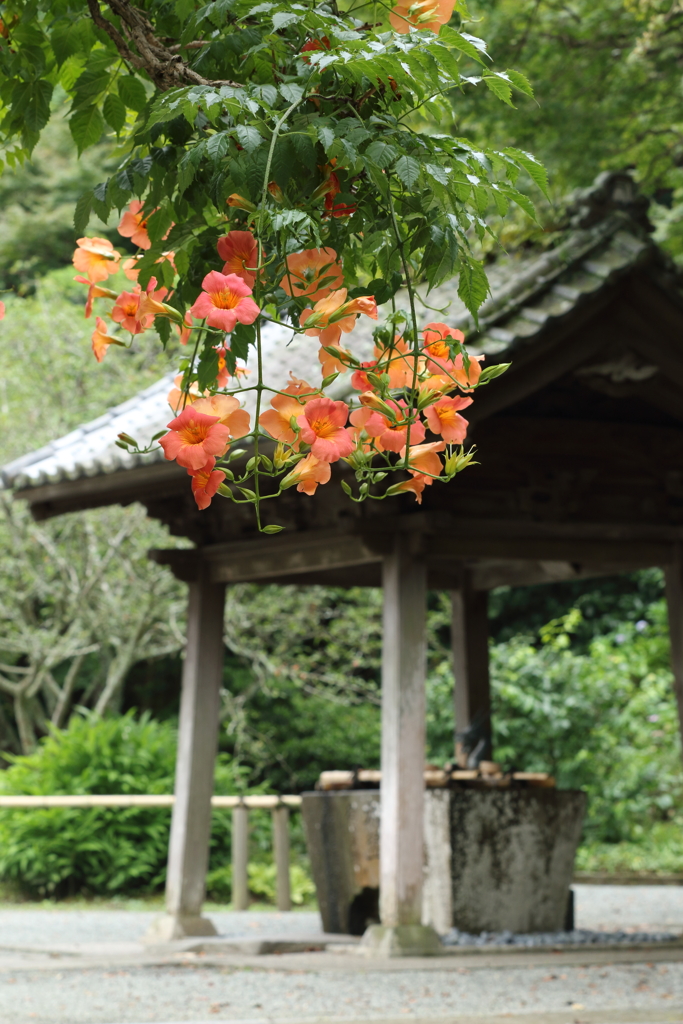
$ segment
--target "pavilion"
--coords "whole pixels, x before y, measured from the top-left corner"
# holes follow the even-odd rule
[[[183,675],[176,794],[171,830],[165,932],[168,938],[209,932],[211,924],[202,917],[223,650],[222,627],[225,586],[241,582],[384,586],[380,919],[389,928],[421,924],[423,767],[425,756],[425,615],[427,587],[452,591],[456,723],[460,764],[474,748],[489,755],[491,738],[487,635],[487,593],[491,588],[603,575],[659,565],[666,571],[676,695],[683,724],[683,281],[671,259],[652,241],[646,201],[626,173],[607,173],[574,199],[565,228],[546,249],[498,260],[490,272],[492,295],[481,311],[479,331],[455,298],[444,319],[465,331],[472,352],[486,355],[486,365],[512,361],[511,370],[479,392],[468,415],[479,462],[448,485],[427,487],[421,507],[409,495],[379,503],[351,504],[337,484],[351,470],[336,463],[332,482],[311,499],[292,490],[268,504],[266,515],[287,528],[277,537],[256,534],[251,508],[216,499],[206,512],[195,509],[185,471],[157,456],[132,457],[113,445],[120,429],[145,439],[168,422],[165,380],[52,444],[4,466],[2,480],[40,519],[107,504],[140,502],[175,535],[189,538],[196,547],[151,553],[189,585],[188,643]],[[281,355],[265,355],[273,380],[283,385],[287,369],[315,381],[319,367],[307,338]],[[455,297],[450,283],[429,298],[435,307]]]

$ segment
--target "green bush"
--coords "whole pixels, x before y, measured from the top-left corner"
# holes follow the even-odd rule
[[[7,809],[0,811],[0,877],[30,896],[103,895],[157,891],[164,885],[171,810],[160,808],[52,808],[48,809]],[[0,775],[1,794],[160,794],[173,792],[176,745],[175,728],[169,723],[158,723],[145,714],[137,719],[132,711],[121,717],[100,719],[75,714],[64,731],[53,730],[30,756],[10,756],[11,766]],[[216,810],[212,823],[210,871],[221,871],[229,863],[231,847],[231,813]],[[220,793],[247,792],[243,771],[225,756],[219,756],[216,771],[215,792]],[[252,846],[258,861],[272,859],[268,815],[252,815]]]

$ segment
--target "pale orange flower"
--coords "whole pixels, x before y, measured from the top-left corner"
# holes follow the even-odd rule
[[[396,4],[389,15],[390,22],[395,31],[404,34],[409,32],[411,28],[428,29],[437,34],[443,24],[447,24],[452,16],[455,5],[455,0],[410,0]]]
[[[134,200],[129,203],[128,209],[123,214],[118,227],[118,232],[124,237],[130,238],[133,244],[144,250],[148,250],[152,244],[147,231],[148,216],[142,215],[143,203],[139,200]]]
[[[287,271],[280,282],[280,287],[289,295],[295,297],[307,297],[314,301],[324,298],[334,290],[339,289],[343,282],[342,268],[337,261],[337,252],[329,247],[320,249],[309,249],[287,256],[286,261]]]
[[[443,466],[438,454],[445,449],[445,441],[411,445],[409,452],[409,470],[414,476],[423,477],[425,484],[429,485],[433,482],[432,478],[441,475]],[[404,448],[402,455],[406,454]]]
[[[446,377],[457,382],[464,390],[468,390],[478,382],[481,372],[480,362],[485,357],[469,355],[467,369],[462,353],[458,353],[453,360],[447,339],[451,338],[460,343],[464,342],[464,334],[459,330],[450,327],[443,323],[430,323],[424,329],[423,333],[426,361],[426,366],[436,374]]]
[[[372,392],[364,392],[359,399],[364,408],[372,410],[378,413],[384,422],[385,426],[382,432],[376,435],[384,449],[396,452],[403,451],[407,442],[410,411],[404,400],[395,401],[389,400],[385,402]],[[425,436],[425,426],[419,418],[410,424],[410,442],[421,442]],[[383,415],[383,410],[390,411],[388,415]],[[390,418],[393,411],[394,419]]]
[[[143,296],[138,284],[133,292],[122,291],[117,297],[111,315],[112,319],[120,324],[132,334],[140,334],[153,324],[154,314],[143,314],[140,309]]]
[[[300,323],[304,326],[309,322],[309,326],[305,331],[306,335],[319,337],[322,345],[334,346],[338,343],[342,332],[349,333],[354,329],[358,315],[362,313],[377,320],[377,307],[374,296],[364,296],[347,301],[347,289],[343,288],[331,293],[317,302],[314,307],[305,309],[300,316]]]
[[[392,344],[386,347],[376,344],[374,350],[375,360],[371,362],[365,362],[361,364],[361,368],[355,371],[351,379],[352,387],[359,391],[376,390],[366,375],[369,370],[378,376],[384,374],[388,376],[388,388],[395,389],[412,386],[414,375],[413,369],[415,364],[415,359],[409,346],[401,336],[396,335]]]
[[[86,278],[76,275],[73,279],[78,282],[89,286],[84,313],[85,318],[90,318],[92,311],[94,298],[101,297],[106,297],[114,299],[117,297],[117,293],[110,289],[93,284]]]
[[[193,408],[199,412],[212,416],[216,416],[221,424],[227,426],[232,439],[242,437],[249,433],[250,427],[250,414],[245,410],[240,408],[238,400],[232,396],[219,394],[209,397],[202,397],[194,403]]]
[[[130,280],[137,282],[139,271],[138,263],[142,258],[143,254],[139,254],[125,260],[122,265],[122,269],[126,277]],[[167,259],[175,271],[175,265],[174,261],[175,251],[168,251],[163,253],[159,259],[154,262],[160,263]]]
[[[414,494],[416,502],[422,504],[422,493],[425,489],[426,479],[420,476],[416,476],[393,486],[390,489],[390,493],[395,494],[402,492],[409,492]]]
[[[283,478],[280,487],[284,489],[297,484],[297,491],[310,495],[314,494],[319,484],[328,483],[331,477],[331,469],[328,461],[320,460],[310,453],[296,465],[292,471]]]
[[[321,364],[322,377],[324,378],[336,372],[344,373],[348,368],[348,363],[343,360],[351,358],[351,353],[346,349],[342,348],[335,344],[326,347],[334,351],[328,351],[323,347],[319,348],[318,357]]]
[[[0,320],[4,319],[6,312],[6,308],[4,302],[0,302]]]
[[[106,280],[108,276],[117,272],[120,258],[120,254],[114,250],[113,245],[109,240],[97,237],[84,237],[77,240],[77,248],[73,255],[73,265],[77,270],[86,275],[89,283],[94,284]]]
[[[198,319],[206,319],[209,326],[216,327],[228,333],[232,331],[238,322],[249,325],[257,319],[260,309],[252,298],[251,289],[242,278],[235,274],[224,275],[216,271],[211,271],[203,278],[202,291],[189,311]]]
[[[259,423],[272,437],[281,442],[292,443],[296,442],[295,448],[299,447],[296,433],[291,426],[292,417],[296,420],[301,414],[303,406],[317,396],[318,392],[304,381],[292,377],[292,382],[285,388],[281,394],[274,395],[270,403],[272,408],[264,412],[259,419]]]
[[[178,374],[174,379],[174,386],[169,392],[167,398],[168,403],[176,416],[185,406],[196,402],[199,398],[204,397],[199,390],[198,383],[195,381],[190,384],[189,391],[185,392],[181,390],[181,386],[183,378],[183,374]],[[208,391],[204,394],[208,397]]]
[[[439,434],[449,443],[462,444],[465,439],[469,425],[467,419],[460,415],[458,410],[465,408],[472,404],[472,399],[462,396],[444,397],[434,404],[425,409],[425,416],[430,430],[435,434]]]
[[[102,362],[107,352],[108,348],[111,344],[122,346],[122,342],[109,334],[106,322],[102,318],[96,317],[96,327],[92,335],[92,351],[98,363]]]

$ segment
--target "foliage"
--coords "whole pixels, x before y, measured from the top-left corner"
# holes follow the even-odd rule
[[[683,803],[683,781],[677,713],[669,664],[668,632],[663,601],[649,606],[647,620],[621,624],[618,632],[595,637],[585,652],[572,650],[571,638],[581,619],[578,608],[543,628],[539,645],[521,635],[491,647],[494,737],[494,758],[510,768],[552,772],[561,787],[585,789],[589,798],[585,837],[588,842],[614,843],[643,840],[653,823],[679,820]],[[430,680],[431,720],[441,727],[432,731],[432,756],[450,759],[452,746],[451,680],[445,663]]]
[[[47,127],[30,160],[5,171],[0,177],[0,289],[12,288],[20,295],[31,294],[48,271],[70,264],[73,249],[73,213],[76,202],[84,191],[94,188],[104,175],[109,147],[105,144],[91,149],[79,159],[65,119],[57,116]]]
[[[63,726],[76,703],[91,708],[100,714],[119,706],[123,684],[131,667],[139,660],[179,651],[184,645],[183,619],[185,602],[179,584],[166,571],[149,563],[146,550],[152,533],[163,538],[163,531],[145,526],[140,535],[144,517],[140,509],[103,511],[95,516],[67,517],[41,527],[32,521],[26,509],[0,498],[0,543],[7,554],[0,561],[0,689],[12,701],[12,721],[3,713],[6,743],[29,754],[34,748],[37,734],[47,731],[48,723]]]
[[[293,485],[309,494],[330,479],[329,463],[344,459],[356,473],[357,494],[345,480],[342,486],[356,502],[411,490],[419,501],[425,485],[453,478],[472,458],[459,451],[467,424],[454,411],[471,403],[463,395],[502,372],[501,366],[483,371],[463,346],[463,334],[439,323],[419,329],[415,303],[415,285],[422,280],[431,288],[457,273],[459,295],[474,319],[489,290],[482,264],[472,254],[471,239],[485,237],[489,207],[503,217],[512,202],[531,214],[534,208],[514,183],[523,171],[545,192],[545,171],[532,156],[511,146],[499,151],[422,127],[425,116],[438,126],[449,108],[449,95],[482,85],[509,106],[513,92],[532,95],[527,79],[517,71],[492,70],[484,41],[463,30],[469,13],[461,2],[451,27],[452,3],[423,8],[372,4],[372,24],[369,2],[347,12],[332,4],[267,3],[253,6],[251,0],[221,0],[211,3],[110,0],[77,3],[5,0],[0,48],[5,159],[13,167],[32,152],[61,96],[71,103],[67,122],[80,153],[99,143],[108,125],[118,140],[117,170],[78,200],[75,219],[77,233],[85,232],[92,211],[104,221],[128,205],[118,231],[143,250],[122,269],[138,286],[118,293],[102,284],[119,268],[120,256],[105,239],[80,238],[74,261],[89,286],[87,316],[93,299],[113,298],[110,317],[134,337],[153,324],[166,345],[174,322],[183,339],[195,342],[184,360],[178,419],[160,444],[189,471],[198,507],[205,508],[217,492],[237,503],[254,503],[258,528],[277,533],[281,526],[261,523],[261,503]],[[284,395],[264,380],[261,331],[274,322],[321,339],[322,386],[291,384]],[[391,313],[375,333],[378,357],[367,366],[337,343],[362,314],[377,319],[377,304],[392,301]],[[350,367],[360,396],[353,440],[344,429],[351,408],[327,397],[325,389]],[[253,457],[237,471],[224,461],[229,439],[253,439]],[[100,318],[92,338],[96,357],[127,343]],[[223,393],[251,346],[257,351],[254,381]],[[290,400],[278,426],[261,411],[268,394],[279,416],[286,398]],[[238,410],[234,395],[255,399],[254,423]],[[392,470],[404,470],[402,482],[377,488]],[[396,309],[395,296],[405,286],[409,309]],[[443,440],[421,449],[427,427]],[[462,60],[476,62],[478,74],[462,75]],[[121,445],[140,452],[137,440],[121,434]],[[446,463],[435,453],[449,444]],[[218,423],[196,420],[217,413]],[[204,391],[223,400],[208,403]]]
[[[155,888],[162,884],[168,845],[169,812],[162,809],[52,809],[2,811],[0,815],[1,850],[0,873],[5,881],[12,880],[34,894],[112,893]],[[138,722],[130,715],[96,721],[86,716],[73,716],[66,731],[53,731],[30,756],[12,758],[12,766],[0,776],[3,794],[150,793],[170,793],[174,770],[175,740],[172,728],[143,716]]]
[[[2,343],[0,347],[0,460],[1,464],[50,442],[86,421],[100,416],[107,407],[125,401],[133,391],[147,387],[172,368],[169,355],[134,346],[125,360],[112,360],[101,366],[86,358],[89,351],[91,329],[73,315],[81,300],[80,289],[73,281],[73,270],[66,268],[48,275],[41,280],[34,295],[21,299],[11,296],[7,299],[7,315],[2,324]]]
[[[634,164],[638,175],[651,189],[671,184],[670,177],[680,160],[682,115],[677,56],[682,25],[670,0],[647,0],[630,4],[617,0],[571,0],[570,4],[554,0],[477,0],[472,11],[481,18],[478,30],[486,34],[493,51],[504,61],[521,62],[534,85],[537,102],[521,101],[519,114],[514,119],[503,116],[495,107],[475,108],[467,94],[454,106],[459,130],[495,136],[522,148],[532,144],[551,167],[556,197],[574,185],[588,185],[599,169],[619,169]]]
[[[155,891],[164,884],[171,813],[166,809],[145,808],[5,809],[0,812],[0,877],[33,895],[64,895],[80,893],[92,895]],[[32,755],[11,757],[11,766],[0,775],[0,791],[4,794],[161,794],[173,792],[176,748],[175,728],[169,723],[158,723],[145,714],[137,718],[132,711],[123,716],[97,719],[85,714],[73,715],[66,730],[52,730]],[[209,894],[224,900],[229,896],[231,833],[231,812],[215,811],[213,818],[209,883]],[[272,898],[270,816],[265,812],[251,813],[252,892],[259,897]],[[215,792],[220,793],[264,792],[264,787],[246,787],[244,770],[222,754],[216,765]],[[309,897],[300,821],[293,817],[292,844],[297,863],[295,873],[295,900],[303,901]]]

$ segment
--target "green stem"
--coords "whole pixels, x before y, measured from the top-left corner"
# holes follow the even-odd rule
[[[258,255],[255,286],[255,298],[258,305],[260,300],[261,274],[264,264],[262,238],[268,191],[268,185],[274,150],[280,130],[287,118],[299,103],[305,98],[301,98],[290,105],[276,123],[270,145],[268,155],[264,177],[261,200],[261,206],[258,217]],[[259,424],[262,394],[265,387],[263,380],[263,361],[261,339],[261,316],[256,322],[257,373],[258,377],[255,387],[257,392],[255,415],[254,446],[254,478],[255,506],[258,530],[262,531],[260,515],[260,482],[259,441],[260,437]]]
[[[411,397],[410,414],[416,411],[415,398],[415,393],[417,384],[418,362],[420,351],[414,293],[403,243],[396,216],[391,189],[391,184],[389,180],[388,185],[388,197],[392,223],[402,264],[409,297],[413,330],[413,354],[414,358],[413,377],[411,385]],[[409,451],[411,427],[411,418],[410,415],[406,436],[406,445],[405,468],[409,469]]]

